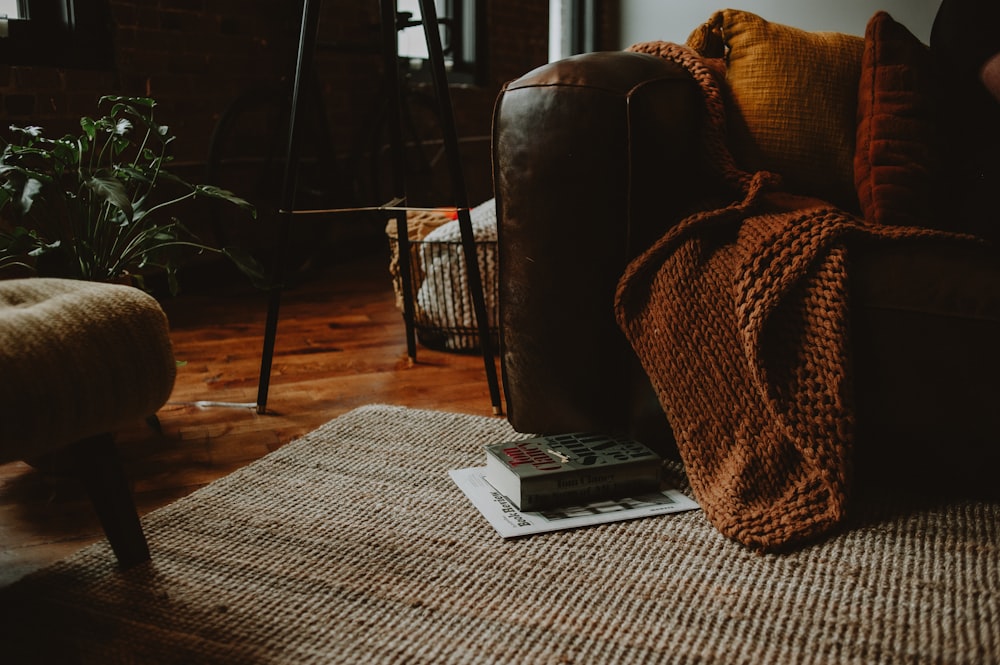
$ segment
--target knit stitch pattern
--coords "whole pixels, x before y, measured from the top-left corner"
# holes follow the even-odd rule
[[[708,168],[736,194],[729,204],[699,212],[679,222],[625,269],[615,297],[616,318],[649,376],[672,427],[696,498],[718,531],[751,548],[766,551],[785,549],[826,534],[842,524],[848,511],[854,416],[849,356],[847,238],[861,236],[876,239],[936,237],[926,229],[875,226],[820,201],[780,193],[780,177],[766,172],[747,173],[739,169],[725,145],[725,120],[716,62],[706,60],[685,46],[654,41],[631,48],[681,63],[701,86],[706,109],[703,146]]]

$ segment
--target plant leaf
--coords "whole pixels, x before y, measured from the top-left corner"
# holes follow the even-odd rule
[[[248,251],[244,248],[236,246],[222,248],[222,253],[231,260],[236,267],[246,276],[250,279],[251,283],[257,288],[266,289],[269,287],[270,277],[262,264]]]
[[[140,106],[152,109],[156,104],[154,99],[146,97],[137,97],[113,95],[105,95],[100,98],[99,103],[100,104],[107,102],[123,102],[127,105],[132,106]]]
[[[79,150],[77,140],[70,137],[66,137],[63,139],[53,142],[52,147],[52,155],[62,166],[74,166],[78,163],[79,157]]]
[[[130,147],[131,143],[127,138],[121,136],[117,136],[112,141],[113,152],[116,157],[123,153]]]
[[[38,242],[33,249],[27,252],[27,254],[32,257],[39,257],[50,251],[58,250],[62,244],[60,240],[56,240],[55,242],[49,243]]]
[[[237,205],[242,208],[248,210],[255,220],[257,216],[255,207],[253,204],[230,191],[213,185],[195,185],[196,194],[212,198],[225,200]]]
[[[20,126],[10,125],[9,128],[14,134],[19,134],[26,138],[29,145],[33,140],[42,136],[43,128],[38,126],[18,127]]]
[[[122,211],[128,221],[131,222],[133,217],[133,207],[122,182],[113,176],[95,175],[86,180],[85,185],[99,197]]]
[[[33,203],[35,198],[41,190],[42,184],[38,179],[28,177],[21,192],[20,201],[20,209],[24,214],[28,213]]]
[[[80,122],[82,130],[88,139],[91,140],[95,139],[97,129],[96,122],[91,118],[86,116],[81,118]]]
[[[114,131],[114,133],[118,135],[123,136],[131,130],[133,126],[131,121],[126,118],[122,118],[117,121]]]
[[[35,248],[39,246],[37,238],[25,228],[20,226],[14,228],[10,233],[0,232],[0,257],[6,258],[27,255]]]
[[[147,173],[147,169],[139,169],[127,164],[123,164],[116,169],[116,175],[126,181],[131,181],[133,180],[147,184],[153,181],[152,180]]]

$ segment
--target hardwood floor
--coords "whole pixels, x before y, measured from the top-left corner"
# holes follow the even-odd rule
[[[395,304],[384,251],[371,251],[312,271],[283,296],[267,413],[259,416],[251,405],[255,403],[266,310],[266,296],[239,280],[223,279],[217,284],[203,284],[161,301],[170,319],[175,355],[181,363],[171,401],[159,412],[162,434],[139,422],[118,433],[117,439],[141,515],[175,500],[285,444],[350,409],[373,402],[491,416],[493,412],[481,356],[439,352],[418,346],[416,363],[407,357],[403,320]],[[0,587],[38,568],[57,560],[104,536],[82,491],[66,479],[44,474],[20,462],[0,466]],[[201,402],[229,403],[242,406],[203,406]]]

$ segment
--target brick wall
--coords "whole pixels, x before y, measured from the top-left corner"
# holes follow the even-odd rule
[[[275,20],[267,12],[284,4],[257,0],[160,0],[152,2],[129,2],[111,0],[115,65],[111,70],[89,70],[64,67],[0,66],[0,103],[6,124],[35,124],[43,126],[49,135],[78,130],[78,117],[97,114],[97,100],[104,94],[153,96],[158,102],[158,120],[171,126],[179,138],[175,145],[178,161],[205,161],[210,133],[223,108],[239,91],[259,81],[274,79],[285,53],[294,48],[293,29],[285,15]]]
[[[177,168],[186,176],[201,180],[214,127],[231,101],[243,91],[278,81],[294,64],[301,14],[300,3],[257,0],[108,0],[113,21],[114,68],[106,70],[0,65],[0,108],[5,116],[0,135],[9,124],[40,124],[50,136],[77,131],[79,116],[97,114],[97,99],[104,94],[143,95],[157,99],[157,120],[170,126],[178,138],[174,145]],[[488,66],[484,84],[452,88],[452,97],[461,136],[489,135],[493,105],[501,84],[547,61],[548,3],[543,0],[484,0],[488,29]],[[315,60],[322,82],[326,108],[335,146],[346,147],[364,124],[377,97],[381,64],[380,55],[323,50]],[[319,38],[323,42],[350,43],[378,39],[378,1],[330,0],[324,3]],[[466,175],[473,204],[491,195],[488,141],[471,155]],[[617,48],[617,0],[602,2],[602,48]]]

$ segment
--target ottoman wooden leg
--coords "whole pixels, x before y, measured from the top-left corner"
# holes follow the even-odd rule
[[[150,559],[150,554],[126,475],[111,435],[105,434],[80,441],[70,446],[69,457],[74,460],[77,472],[91,500],[109,542],[122,568],[127,568]]]

